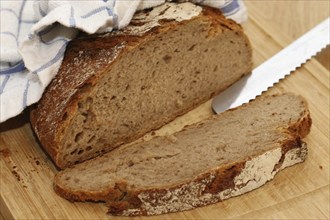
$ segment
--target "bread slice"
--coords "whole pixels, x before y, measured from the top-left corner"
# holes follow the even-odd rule
[[[273,178],[276,173],[288,166],[304,161],[307,154],[307,146],[300,140],[310,132],[311,120],[307,105],[302,97],[287,93],[280,95],[261,97],[254,101],[236,109],[228,111],[194,125],[189,126],[171,136],[156,137],[148,141],[118,148],[101,157],[90,160],[59,172],[55,177],[54,188],[59,195],[71,201],[105,201],[109,209],[109,213],[116,215],[153,215],[186,210],[213,203],[248,192],[261,186]]]
[[[151,9],[139,13],[135,16],[130,25],[122,30],[99,36],[85,36],[70,43],[63,62],[58,74],[43,96],[36,109],[32,112],[31,119],[32,126],[42,145],[50,155],[59,168],[63,168],[107,152],[122,144],[135,140],[152,130],[158,128],[206,101],[251,71],[252,66],[251,46],[240,25],[223,17],[218,10],[187,3],[178,4],[172,3],[167,3],[157,8]]]

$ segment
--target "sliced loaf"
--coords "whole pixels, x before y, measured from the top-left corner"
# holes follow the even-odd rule
[[[59,168],[63,168],[107,152],[124,143],[130,142],[150,131],[158,128],[206,101],[236,81],[245,74],[251,71],[252,65],[250,44],[241,27],[233,21],[225,19],[218,10],[187,3],[178,4],[168,3],[159,7],[141,12],[136,14],[130,25],[122,30],[99,36],[85,36],[70,43],[63,62],[58,74],[43,96],[36,109],[32,112],[31,119],[32,126],[42,145],[50,155]]]
[[[194,125],[186,127],[181,131],[170,136],[156,137],[148,141],[120,147],[102,156],[61,171],[55,176],[54,185],[55,191],[64,198],[73,201],[105,201],[111,214],[118,215],[153,215],[186,210],[220,201],[252,190],[261,186],[273,178],[275,174],[284,168],[305,160],[308,147],[300,140],[310,132],[311,120],[307,105],[302,97],[291,94],[283,94],[274,96],[261,97],[254,101],[236,109],[228,111]]]

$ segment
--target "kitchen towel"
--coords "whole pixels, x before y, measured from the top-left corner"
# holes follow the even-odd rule
[[[164,3],[167,0],[46,0],[1,0],[1,19],[0,40],[1,44],[0,81],[0,123],[19,114],[28,106],[38,101],[41,97],[44,90],[57,73],[62,61],[66,47],[71,39],[76,37],[79,31],[83,31],[89,34],[96,33],[108,32],[114,29],[120,29],[128,25],[132,17],[136,11],[157,6]],[[189,0],[193,3],[206,5],[217,8],[222,11],[224,15],[235,20],[240,23],[247,19],[246,9],[242,1],[238,0]],[[180,3],[188,0],[179,0]]]

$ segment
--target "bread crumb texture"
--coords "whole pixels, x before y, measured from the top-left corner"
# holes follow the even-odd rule
[[[157,8],[143,11],[135,15],[130,25],[121,30],[102,35],[85,36],[75,40],[70,43],[61,67],[57,76],[47,89],[36,109],[31,113],[31,123],[42,145],[59,168],[65,168],[77,163],[96,157],[112,150],[121,145],[134,141],[148,132],[159,128],[177,117],[191,110],[225,89],[244,75],[250,72],[252,68],[252,54],[250,44],[241,27],[232,21],[224,18],[219,11],[206,7],[202,7],[189,3],[178,4],[168,3]]]
[[[307,154],[307,146],[302,140],[309,132],[311,125],[311,120],[307,105],[302,97],[288,93],[274,96],[263,96],[250,103],[187,127],[181,131],[170,136],[156,137],[150,140],[118,148],[101,157],[90,160],[59,172],[55,178],[55,191],[63,197],[73,201],[105,201],[109,209],[109,213],[116,215],[153,215],[186,210],[220,201],[248,192],[261,186],[274,177],[276,173],[285,168],[304,161]]]

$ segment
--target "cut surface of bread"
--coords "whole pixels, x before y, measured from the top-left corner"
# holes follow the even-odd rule
[[[311,120],[307,105],[302,97],[288,93],[280,95],[261,97],[250,103],[185,128],[181,131],[169,136],[156,137],[148,141],[120,147],[100,157],[76,165],[60,172],[56,176],[54,182],[54,190],[64,198],[74,201],[103,201],[107,203],[110,213],[116,215],[153,215],[186,210],[220,201],[252,190],[259,187],[272,179],[277,172],[286,167],[304,161],[307,151],[306,145],[300,140],[310,132]]]
[[[251,71],[252,65],[251,49],[250,44],[241,27],[233,21],[225,19],[217,10],[188,3],[177,4],[173,3],[168,3],[159,7],[138,13],[133,19],[130,25],[122,30],[99,36],[85,36],[70,43],[60,70],[58,74],[43,96],[36,109],[31,113],[31,124],[42,145],[50,155],[58,167],[63,168],[107,152],[122,144],[135,140],[152,130],[156,129],[203,103]]]

